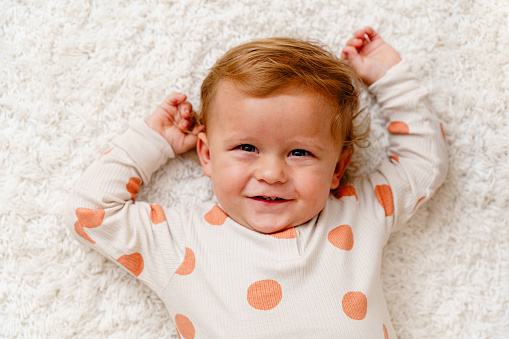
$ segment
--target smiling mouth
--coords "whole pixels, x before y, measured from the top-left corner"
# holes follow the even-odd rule
[[[252,198],[265,201],[287,201],[287,199],[280,198],[276,197],[264,196],[256,196]]]

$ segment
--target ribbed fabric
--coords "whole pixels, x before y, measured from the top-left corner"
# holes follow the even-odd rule
[[[426,92],[419,84],[405,62],[401,62],[369,88],[377,97],[388,120],[390,143],[387,159],[375,172],[342,188],[343,195],[331,196],[320,214],[306,224],[272,235],[260,234],[237,224],[218,206],[211,203],[202,204],[193,209],[179,209],[136,201],[136,195],[151,176],[173,153],[166,141],[142,122],[137,122],[124,134],[114,140],[112,149],[93,164],[78,182],[69,209],[68,224],[79,239],[118,263],[154,290],[164,301],[182,338],[395,338],[382,291],[381,262],[382,250],[391,232],[402,226],[421,204],[430,198],[446,177],[447,153],[440,125],[427,101]]]

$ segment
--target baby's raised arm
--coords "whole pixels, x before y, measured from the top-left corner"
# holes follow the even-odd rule
[[[381,164],[378,169],[369,175],[368,180],[364,180],[359,188],[367,198],[365,206],[369,205],[369,201],[374,201],[373,209],[382,219],[387,227],[387,235],[405,224],[418,207],[431,197],[445,179],[447,168],[447,149],[442,127],[429,101],[427,89],[422,86],[406,61],[370,27],[356,31],[343,50],[342,57],[358,74],[369,87],[370,92],[374,94],[388,123],[389,143],[387,158]]]
[[[106,152],[95,161],[90,166],[75,184],[74,189],[68,201],[66,219],[72,234],[83,243],[88,245],[124,267],[157,292],[163,290],[182,262],[185,254],[183,225],[189,224],[186,213],[179,213],[174,209],[168,209],[154,203],[150,204],[136,199],[141,188],[149,182],[153,173],[170,158],[196,147],[197,134],[202,130],[200,126],[191,127],[194,113],[184,94],[176,93],[169,96],[146,121],[133,121],[127,131],[114,139]]]

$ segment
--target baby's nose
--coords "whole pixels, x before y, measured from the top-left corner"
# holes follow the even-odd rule
[[[288,179],[287,175],[286,162],[283,160],[276,157],[265,157],[259,160],[257,166],[255,173],[256,180],[264,181],[270,184],[281,183],[285,183]]]

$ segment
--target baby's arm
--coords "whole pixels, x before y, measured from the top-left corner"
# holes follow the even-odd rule
[[[168,97],[145,122],[141,120],[131,123],[128,131],[114,139],[112,144],[106,152],[89,167],[75,185],[73,193],[68,202],[66,221],[73,235],[78,239],[124,267],[157,292],[164,288],[183,260],[185,252],[183,225],[188,223],[184,214],[178,214],[172,209],[163,209],[159,204],[151,204],[135,200],[140,188],[148,183],[152,174],[163,164],[177,153],[181,153],[193,148],[196,142],[196,134],[186,133],[192,114],[192,107],[186,100],[185,95],[175,94]],[[199,127],[195,127],[194,132],[199,131]]]
[[[384,42],[373,29],[367,27],[356,32],[343,51],[342,57],[360,76],[366,84],[370,85],[369,90],[375,94],[384,115],[388,119],[389,142],[388,157],[376,171],[369,176],[367,188],[376,198],[375,209],[382,214],[389,231],[393,231],[402,226],[422,203],[429,199],[443,182],[447,171],[447,150],[442,127],[428,99],[427,90],[421,85],[409,66],[390,45]]]

